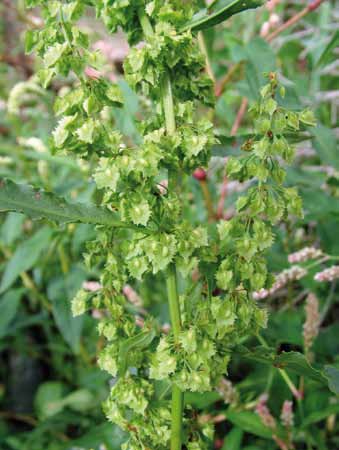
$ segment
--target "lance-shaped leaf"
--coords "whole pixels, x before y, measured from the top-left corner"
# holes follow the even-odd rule
[[[120,345],[119,354],[119,374],[122,375],[127,370],[128,364],[128,353],[132,351],[137,349],[140,351],[149,346],[155,337],[156,335],[155,331],[153,328],[148,331],[143,331],[136,335],[131,337],[126,340]]]
[[[79,222],[84,223],[100,224],[115,227],[125,227],[129,226],[118,219],[116,214],[106,209],[87,204],[68,202],[64,199],[53,194],[25,185],[17,184],[10,180],[6,179],[0,179],[0,212],[13,211],[19,212],[25,214],[33,219],[40,219],[45,218],[60,223],[75,223]]]
[[[288,352],[283,352],[278,355],[275,354],[275,350],[273,348],[262,346],[249,349],[244,346],[238,346],[236,350],[242,357],[262,363],[272,365],[279,369],[285,369],[301,376],[305,377],[322,384],[328,385],[329,389],[337,395],[339,394],[339,369],[333,366],[325,365],[322,371],[313,367],[303,354],[294,351]]]
[[[197,31],[205,29],[216,25],[224,21],[232,16],[245,10],[250,9],[256,8],[260,6],[264,3],[263,0],[234,0],[232,1],[227,0],[223,1],[219,1],[215,2],[215,5],[210,8],[206,8],[201,10],[193,16],[192,20],[184,25],[183,30],[189,29],[193,31]]]

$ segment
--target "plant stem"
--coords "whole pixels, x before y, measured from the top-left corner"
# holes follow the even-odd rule
[[[175,342],[177,343],[181,327],[180,309],[179,308],[177,284],[176,270],[174,264],[171,264],[167,272],[167,280],[166,278],[169,305],[172,327]],[[171,435],[171,450],[181,450],[181,439],[182,418],[183,408],[183,394],[177,386],[173,384],[172,389],[172,412]]]
[[[332,305],[332,303],[335,297],[335,291],[336,283],[334,280],[331,285],[330,291],[328,295],[320,315],[320,322],[319,326],[321,326],[325,319]]]
[[[293,395],[298,401],[301,400],[301,395],[300,393],[292,381],[287,373],[284,369],[278,368],[278,370],[280,374],[286,383],[290,390]],[[265,339],[259,334],[257,334],[257,338],[260,343],[266,348],[270,348],[269,347]]]
[[[167,270],[166,279],[170,316],[175,343],[178,342],[179,335],[181,328],[181,324],[176,268],[172,262]],[[177,386],[173,383],[172,390],[172,401],[171,412],[172,416],[171,423],[171,450],[181,450],[182,446],[182,426],[183,406],[184,398],[183,394]],[[165,73],[161,87],[163,108],[167,135],[172,135],[176,132],[176,127],[172,89],[171,81],[169,75]],[[146,37],[152,37],[154,33],[152,26],[147,16],[144,11],[140,10],[139,19],[144,33]],[[176,173],[169,171],[168,178],[168,189],[174,191],[178,185],[178,178]]]
[[[199,184],[201,188],[205,204],[208,214],[208,219],[210,222],[215,220],[215,214],[213,206],[213,202],[209,188],[206,180],[201,180]]]
[[[316,9],[322,4],[324,0],[315,0],[312,2],[302,10],[298,13],[293,16],[265,38],[269,42],[271,41],[281,33],[298,22],[305,16]]]
[[[167,73],[164,77],[162,85],[162,93],[164,113],[165,117],[166,129],[168,135],[174,135],[176,128],[174,108],[172,89],[171,82]]]
[[[167,274],[167,286],[170,314],[174,338],[175,342],[178,342],[179,335],[181,328],[181,323],[179,302],[176,271],[175,265],[171,264],[168,269]],[[182,446],[182,426],[183,404],[183,394],[177,386],[173,383],[172,390],[172,405],[171,412],[172,416],[171,431],[171,450],[181,450]],[[163,104],[167,134],[171,135],[175,133],[176,128],[172,90],[170,79],[166,73],[163,82],[162,90]],[[169,172],[168,177],[168,190],[176,190],[178,183],[177,174]]]
[[[169,302],[169,306],[173,332],[175,341],[177,341],[181,328],[181,322],[179,305],[178,301],[178,295],[176,275],[176,270],[174,264],[170,264],[169,268],[168,268],[166,281],[167,285],[167,289]]]
[[[215,85],[215,95],[216,97],[220,97],[223,93],[227,84],[231,81],[236,72],[240,69],[243,64],[242,60],[240,62],[233,64],[227,72],[225,76],[222,78],[220,82]]]
[[[199,31],[197,36],[198,38],[198,43],[201,51],[205,57],[206,65],[206,71],[209,76],[214,83],[216,82],[211,63],[209,55],[206,44],[205,37],[203,33],[203,31]]]

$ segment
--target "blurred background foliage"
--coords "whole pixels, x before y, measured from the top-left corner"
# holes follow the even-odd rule
[[[289,108],[299,109],[309,106],[316,114],[319,125],[298,144],[296,163],[288,174],[287,182],[298,186],[304,202],[305,218],[279,227],[275,244],[269,255],[271,271],[278,273],[289,267],[288,255],[306,246],[314,246],[331,255],[339,255],[339,153],[337,144],[339,104],[338,76],[339,72],[339,3],[327,1],[319,2],[318,8],[298,17],[309,3],[298,0],[272,0],[260,8],[237,15],[225,24],[205,31],[200,37],[208,57],[208,69],[216,82],[216,110],[200,111],[213,120],[221,142],[213,149],[214,156],[205,182],[192,177],[185,182],[186,216],[195,223],[232,216],[237,195],[243,187],[224,178],[225,157],[240,152],[240,147],[252,130],[249,108],[264,81],[263,72],[277,71],[286,89],[285,103]],[[33,222],[21,214],[9,213],[0,215],[0,449],[5,450],[119,449],[124,437],[121,431],[106,421],[101,411],[101,403],[108,393],[110,377],[96,367],[96,354],[102,343],[96,331],[97,315],[71,318],[70,301],[84,281],[98,280],[100,272],[88,273],[82,258],[88,240],[94,239],[94,227],[89,225],[69,225],[62,228],[49,223]],[[49,137],[54,125],[53,102],[57,92],[71,90],[75,79],[55,80],[47,92],[40,88],[32,74],[41,62],[24,52],[24,30],[41,25],[39,10],[27,14],[21,0],[2,0],[0,10],[0,176],[36,186],[82,202],[95,201],[97,193],[90,177],[91,165],[72,158],[52,155],[49,149]],[[189,394],[187,400],[197,408],[202,420],[212,420],[216,425],[214,449],[255,450],[288,449],[275,437],[272,420],[285,426],[296,449],[339,449],[339,402],[333,393],[315,381],[306,381],[292,371],[285,377],[274,367],[240,354],[232,362],[228,380],[220,391],[206,395]],[[316,283],[313,276],[320,269],[315,264],[303,279],[294,281],[262,301],[269,310],[269,324],[263,336],[268,345],[278,351],[304,351],[305,300],[312,292],[318,299],[321,319],[312,348],[312,360],[315,367],[329,363],[339,368],[338,286],[334,283]],[[81,24],[91,35],[93,46],[103,55],[105,76],[120,83],[125,99],[125,108],[110,111],[112,122],[126,137],[127,143],[139,142],[138,121],[151,106],[147,99],[137,98],[124,81],[122,64],[128,48],[124,35],[109,36],[89,13]],[[125,291],[135,305],[148,307],[164,325],[169,322],[165,295],[162,285],[150,276],[142,287],[136,283]],[[297,399],[291,383],[305,392],[304,398]],[[291,423],[280,417],[283,404]],[[295,23],[285,29],[279,27],[297,16]],[[288,404],[295,411],[292,424]],[[254,338],[248,345],[260,345]]]

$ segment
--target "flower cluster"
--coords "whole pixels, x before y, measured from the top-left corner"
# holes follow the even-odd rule
[[[310,352],[314,339],[318,336],[319,332],[320,323],[319,304],[317,297],[311,292],[307,297],[305,307],[306,318],[304,324],[303,329],[303,333],[305,353],[310,359]]]
[[[327,268],[320,272],[316,273],[314,277],[315,281],[322,282],[329,282],[339,278],[339,266],[335,265],[328,268]]]
[[[258,328],[265,325],[266,318],[265,311],[258,308],[249,300],[244,292],[239,291],[223,299],[219,297],[203,298],[181,298],[183,329],[179,335],[179,347],[175,345],[171,334],[161,339],[156,352],[152,359],[150,370],[150,377],[158,380],[170,379],[184,391],[190,390],[203,392],[208,391],[219,384],[221,376],[226,373],[232,346],[245,334],[249,332],[255,333]]]
[[[265,250],[272,245],[274,239],[271,226],[288,214],[301,215],[301,200],[295,188],[284,188],[283,183],[285,176],[285,170],[282,165],[282,161],[291,162],[295,151],[284,135],[292,131],[296,132],[304,124],[314,125],[314,119],[312,113],[307,110],[300,113],[289,111],[279,105],[278,100],[278,82],[275,74],[269,74],[269,83],[261,89],[261,99],[251,108],[255,125],[255,136],[247,141],[242,148],[245,154],[240,158],[230,157],[227,163],[227,174],[229,178],[241,181],[256,180],[256,185],[249,188],[246,194],[239,197],[236,205],[238,214],[229,221],[221,223],[218,228],[221,244],[221,253],[226,255],[217,273],[217,282],[219,287],[224,290],[233,289],[240,284],[246,291],[253,292],[255,298],[264,298],[279,289],[291,279],[300,279],[306,271],[298,267],[293,268],[280,274],[273,285],[273,279],[267,272],[265,261],[263,254]],[[284,95],[284,91],[280,88],[280,95]]]
[[[195,3],[176,0],[93,0],[89,2],[112,33],[120,27],[127,33],[130,44],[144,43],[133,47],[124,64],[126,78],[132,88],[153,100],[155,109],[138,125],[143,138],[139,145],[127,145],[123,136],[113,129],[109,109],[122,106],[123,98],[118,86],[100,76],[101,57],[99,53],[89,51],[89,38],[76,25],[84,10],[84,1],[28,0],[28,6],[42,6],[45,22],[44,28],[28,32],[26,42],[27,51],[34,51],[41,56],[44,66],[37,74],[44,88],[58,75],[67,76],[70,72],[78,78],[73,89],[60,94],[54,106],[59,121],[53,133],[54,151],[75,154],[95,164],[94,178],[103,207],[119,214],[123,227],[97,226],[95,241],[89,242],[85,262],[90,269],[101,268],[100,284],[85,284],[72,301],[73,314],[78,315],[91,308],[101,312],[98,331],[108,341],[98,358],[99,366],[112,375],[115,383],[104,408],[107,418],[129,433],[129,439],[122,449],[137,450],[152,448],[163,450],[169,448],[171,420],[167,386],[184,391],[209,391],[217,387],[226,373],[233,346],[266,324],[266,313],[253,302],[252,292],[271,289],[273,280],[266,267],[264,252],[273,242],[272,226],[289,213],[301,215],[301,202],[295,188],[283,188],[284,172],[280,160],[292,161],[293,150],[283,133],[298,131],[301,124],[313,125],[314,119],[309,110],[298,113],[284,110],[276,99],[278,84],[275,74],[270,74],[270,82],[261,90],[261,99],[252,107],[256,135],[243,146],[245,157],[228,159],[227,176],[242,182],[249,180],[255,183],[237,202],[237,215],[230,220],[218,223],[217,231],[209,234],[206,227],[189,223],[183,216],[183,201],[178,181],[209,162],[211,145],[216,142],[212,124],[197,113],[196,103],[213,104],[212,83],[204,72],[204,59],[190,30],[182,31],[182,24],[192,15]],[[130,306],[132,292],[126,285],[142,281],[147,274],[167,273],[174,266],[186,280],[199,271],[201,280],[192,288],[190,283],[178,302],[180,330],[163,330],[150,315],[141,321]],[[201,428],[188,409],[185,416],[185,446],[191,450],[208,448],[211,430],[208,426]],[[134,306],[140,305],[139,299],[133,296]]]
[[[256,413],[258,414],[263,424],[267,427],[274,430],[277,426],[275,418],[274,418],[269,409],[267,405],[268,398],[268,394],[262,394],[259,399],[255,409]]]
[[[289,282],[299,280],[307,274],[307,270],[304,268],[296,265],[284,270],[276,276],[274,283],[270,289],[262,289],[254,293],[253,295],[255,299],[264,299],[271,295],[272,295],[287,285]]]
[[[225,403],[229,404],[233,406],[237,404],[239,400],[239,396],[238,392],[235,387],[230,380],[226,379],[227,378],[222,378],[219,383],[217,387],[217,390],[222,397],[225,402]]]
[[[272,414],[267,404],[269,394],[265,393],[260,396],[256,405],[255,410],[264,425],[272,430],[272,438],[281,450],[291,450],[295,448],[292,439],[292,434],[291,429],[293,426],[294,421],[293,404],[291,401],[285,400],[282,406],[280,417],[281,425]],[[283,425],[284,429],[280,426]]]
[[[282,407],[280,418],[283,425],[287,428],[292,428],[294,423],[293,403],[292,401],[286,400],[285,400]]]
[[[306,247],[294,253],[293,253],[288,256],[288,262],[292,264],[296,264],[307,261],[312,259],[316,259],[324,255],[321,249],[318,249],[314,247]]]

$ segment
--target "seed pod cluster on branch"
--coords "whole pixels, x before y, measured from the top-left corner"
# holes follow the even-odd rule
[[[78,80],[74,88],[56,100],[55,113],[60,118],[53,134],[53,150],[94,161],[96,167],[93,176],[105,207],[118,213],[126,227],[97,226],[95,240],[89,243],[85,261],[88,267],[101,267],[101,287],[98,291],[80,290],[72,302],[75,316],[93,308],[105,310],[97,329],[108,341],[98,358],[99,365],[114,377],[115,382],[104,408],[107,418],[129,433],[129,439],[122,448],[127,450],[168,449],[173,425],[173,413],[167,393],[171,387],[183,391],[209,392],[218,386],[227,369],[233,346],[248,334],[256,333],[266,323],[266,312],[255,304],[252,292],[272,286],[272,278],[267,271],[264,253],[273,243],[272,225],[290,213],[301,215],[301,202],[295,189],[282,187],[285,173],[280,161],[292,161],[293,150],[284,134],[290,131],[296,132],[302,124],[313,125],[314,119],[309,110],[299,113],[288,111],[277,104],[278,81],[274,73],[261,92],[261,99],[252,107],[256,135],[246,145],[244,156],[230,159],[227,166],[228,177],[242,181],[253,180],[253,186],[237,202],[238,214],[231,220],[218,223],[217,231],[198,224],[194,226],[184,219],[181,182],[196,169],[208,165],[211,147],[216,141],[212,124],[198,112],[197,105],[213,106],[212,82],[204,72],[205,61],[191,30],[182,28],[195,11],[195,3],[172,0],[127,0],[49,1],[27,0],[28,6],[41,6],[45,23],[44,29],[27,32],[26,49],[41,55],[44,66],[37,74],[44,88],[57,76],[76,75]],[[123,105],[123,97],[118,86],[99,76],[86,76],[86,68],[100,70],[102,59],[98,53],[89,50],[89,38],[76,26],[85,6],[94,7],[97,15],[112,34],[120,27],[126,32],[132,48],[124,64],[126,79],[132,88],[153,101],[154,109],[139,126],[143,141],[137,146],[127,146],[121,133],[113,129],[108,109]],[[180,273],[183,279],[190,280],[193,270],[199,271],[199,280],[183,292],[172,316],[172,331],[165,335],[154,318],[148,316],[140,329],[122,292],[126,282],[142,281],[149,274],[170,277],[169,273]],[[210,424],[199,424],[188,406],[184,414],[182,440],[188,450],[206,449],[213,433]],[[168,175],[168,187],[163,187],[163,177]]]

